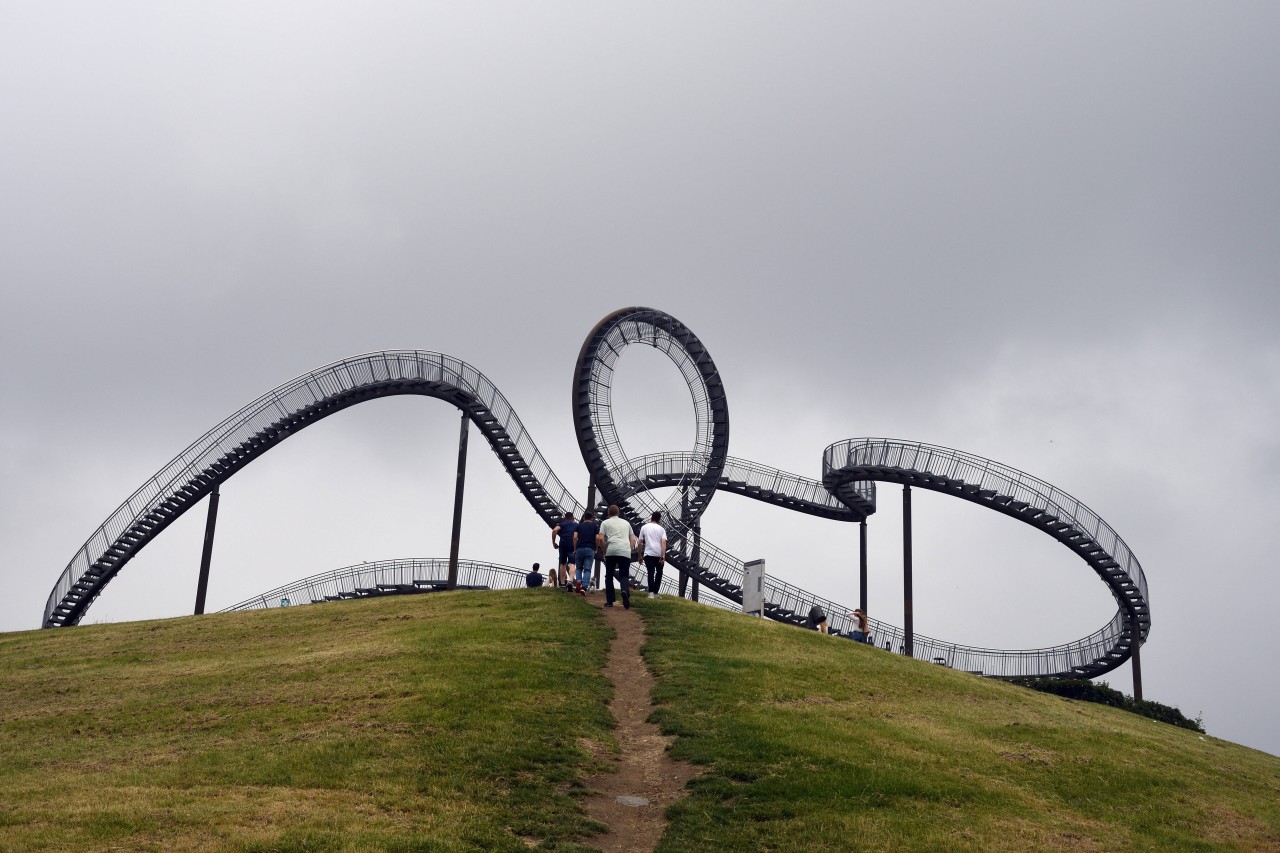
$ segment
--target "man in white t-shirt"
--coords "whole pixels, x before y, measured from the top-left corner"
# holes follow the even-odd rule
[[[605,555],[606,607],[613,607],[615,599],[614,584],[615,576],[619,582],[624,609],[630,608],[629,584],[629,567],[635,547],[636,539],[630,524],[619,516],[619,507],[611,504],[608,509],[608,518],[600,525],[600,533],[605,541]]]
[[[654,512],[649,521],[640,528],[639,537],[643,545],[643,556],[647,571],[648,598],[657,598],[661,588],[667,543],[665,528],[660,524],[661,512]]]

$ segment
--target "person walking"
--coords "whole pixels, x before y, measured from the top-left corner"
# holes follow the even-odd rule
[[[647,570],[648,596],[651,600],[657,598],[661,588],[667,543],[666,529],[661,525],[661,512],[653,512],[649,521],[640,528],[639,537],[643,547],[643,559]]]
[[[574,563],[575,557],[574,533],[577,527],[573,512],[565,511],[563,520],[554,527],[551,535],[553,547],[558,550],[559,564],[559,578],[561,583],[570,585],[573,579],[569,565]]]
[[[575,590],[585,595],[590,580],[597,547],[600,537],[600,527],[595,523],[594,514],[590,511],[586,511],[582,517],[582,521],[577,524],[572,539],[574,545],[577,577]]]
[[[619,516],[619,507],[611,504],[608,509],[608,517],[600,527],[600,532],[604,539],[605,551],[605,563],[606,607],[613,607],[615,599],[614,580],[618,579],[624,609],[630,609],[629,583],[630,579],[629,567],[635,550],[636,538],[629,523]]]

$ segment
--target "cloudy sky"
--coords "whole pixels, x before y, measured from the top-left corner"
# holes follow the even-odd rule
[[[1275,514],[1280,505],[1280,100],[1280,7],[1273,3],[296,3],[58,3],[0,3],[0,187],[0,631],[36,629],[52,583],[84,540],[138,485],[223,416],[285,380],[347,355],[397,347],[446,352],[474,364],[505,392],[564,481],[586,492],[569,413],[570,372],[585,334],[605,313],[630,304],[663,308],[694,328],[717,361],[729,393],[732,454],[817,478],[826,445],[853,436],[890,436],[956,447],[1023,469],[1072,493],[1108,519],[1142,561],[1150,586],[1154,630],[1144,651],[1145,695],[1203,717],[1211,733],[1280,754]],[[459,416],[438,400],[396,397],[352,408],[292,438],[224,485],[208,607],[215,610],[297,577],[370,559],[447,555]],[[1101,627],[1115,609],[1102,583],[1064,548],[1025,526],[956,500],[914,491],[916,630],[961,643],[1017,648],[1071,641]],[[856,604],[856,529],[722,495],[703,523],[707,539],[806,589]],[[85,622],[167,617],[192,612],[204,519],[203,504],[150,545],[100,597]],[[472,441],[462,554],[515,566],[552,558],[547,534],[481,441]],[[686,449],[692,444],[692,405],[675,369],[656,352],[632,347],[620,363],[615,398],[627,452]],[[901,624],[901,490],[885,485],[871,526],[871,614]],[[1107,679],[1130,692],[1127,666]]]

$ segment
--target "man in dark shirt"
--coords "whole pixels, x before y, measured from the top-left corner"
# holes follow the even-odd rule
[[[526,586],[530,588],[541,587],[543,584],[543,577],[540,571],[540,564],[535,562],[531,570],[526,576]]]
[[[577,582],[577,590],[585,593],[590,583],[593,566],[595,561],[599,527],[595,522],[593,513],[589,511],[583,514],[583,520],[578,524],[574,535],[576,554]]]
[[[552,546],[558,549],[559,563],[559,581],[567,586],[572,586],[573,579],[570,574],[571,566],[575,563],[574,544],[574,534],[578,526],[572,511],[565,511],[563,520],[552,529]]]

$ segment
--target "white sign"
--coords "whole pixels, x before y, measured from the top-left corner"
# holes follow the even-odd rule
[[[742,611],[764,617],[764,593],[765,561],[761,559],[748,562],[744,565],[742,593]]]

